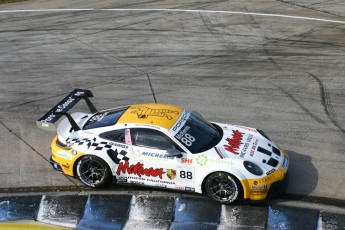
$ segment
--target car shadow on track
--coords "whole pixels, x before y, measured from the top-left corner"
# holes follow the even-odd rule
[[[312,159],[310,156],[294,152],[295,151],[285,151],[288,153],[290,161],[285,192],[288,195],[293,195],[302,197],[307,196],[312,193],[315,189],[318,183],[318,172],[312,163]]]

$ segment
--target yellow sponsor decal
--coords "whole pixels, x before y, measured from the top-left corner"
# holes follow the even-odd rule
[[[166,109],[155,109],[151,107],[143,106],[133,106],[128,109],[130,109],[132,114],[136,114],[139,119],[146,119],[150,116],[154,116],[169,119],[167,120],[172,120],[174,115],[179,115],[179,111]]]
[[[174,125],[182,113],[183,109],[179,107],[171,105],[163,104],[140,104],[138,105],[133,105],[129,107],[119,120],[118,123],[137,123],[154,125],[162,127],[169,129]]]

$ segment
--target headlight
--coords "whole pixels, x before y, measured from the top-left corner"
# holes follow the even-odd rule
[[[244,161],[243,163],[245,168],[251,173],[255,175],[260,176],[263,174],[263,170],[257,165],[256,164],[249,161]]]
[[[258,132],[264,137],[268,140],[271,141],[271,140],[266,133],[265,133],[261,130],[257,129]]]

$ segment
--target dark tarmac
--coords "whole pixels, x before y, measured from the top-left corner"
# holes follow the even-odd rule
[[[26,219],[71,224],[70,227],[90,226],[93,217],[106,225],[114,220],[115,226],[134,228],[146,225],[170,228],[187,227],[194,223],[206,228],[238,228],[299,229],[304,224],[312,229],[344,229],[345,171],[345,76],[345,2],[340,0],[330,1],[305,0],[221,1],[168,0],[164,1],[93,1],[89,0],[59,1],[32,0],[13,4],[0,5],[0,148],[0,203],[1,223],[21,215]],[[291,162],[285,196],[289,200],[275,200],[266,206],[223,206],[208,204],[214,212],[207,216],[200,211],[207,199],[177,193],[127,188],[115,188],[103,198],[83,186],[79,181],[55,172],[49,164],[51,141],[55,134],[41,131],[34,122],[74,88],[89,88],[95,96],[93,103],[100,109],[139,103],[170,103],[198,111],[208,120],[238,124],[262,129],[289,154]],[[128,207],[128,214],[114,212],[114,216],[105,217],[103,210],[92,212],[86,206],[119,199],[120,195],[131,199],[121,199],[123,208]],[[64,202],[78,200],[78,205],[67,214]],[[145,209],[142,204],[151,202],[163,211]],[[25,203],[38,212],[33,216],[29,216]],[[171,209],[162,209],[161,198]],[[65,190],[77,199],[65,197]],[[74,109],[84,111],[85,106],[78,106]]]

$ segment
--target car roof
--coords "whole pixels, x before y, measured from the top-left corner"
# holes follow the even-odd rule
[[[130,123],[147,124],[159,126],[164,128],[169,129],[174,125],[185,109],[177,106],[166,104],[137,104],[129,107],[120,118],[116,124],[126,123]]]

